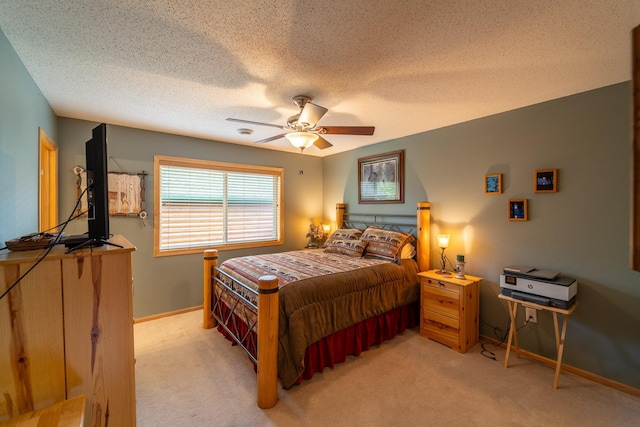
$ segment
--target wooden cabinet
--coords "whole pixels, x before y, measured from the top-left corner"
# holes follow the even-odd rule
[[[445,277],[434,270],[419,273],[421,289],[420,303],[421,307],[420,330],[421,335],[446,345],[462,354],[478,342],[479,330],[479,284],[482,278],[466,275],[466,279],[457,279],[453,276]]]
[[[124,247],[106,245],[66,254],[62,245],[56,247],[0,301],[0,421],[82,395],[86,397],[85,421],[87,426],[136,426],[135,398],[131,253],[135,248],[124,238],[117,236],[109,240]],[[43,255],[44,251],[7,252],[0,254],[0,295],[4,292]]]

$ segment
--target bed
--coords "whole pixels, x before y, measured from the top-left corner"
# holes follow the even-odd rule
[[[257,367],[257,403],[262,409],[276,405],[278,378],[284,388],[288,388],[337,363],[343,362],[348,355],[356,355],[419,323],[419,285],[417,273],[429,267],[429,202],[419,202],[415,215],[381,215],[346,213],[344,204],[336,204],[336,223],[341,225],[320,249],[293,251],[229,259],[218,266],[217,249],[206,250],[204,254],[204,310],[203,327],[216,328],[226,337],[243,348]]]

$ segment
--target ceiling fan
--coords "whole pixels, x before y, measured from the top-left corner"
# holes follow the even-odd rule
[[[283,137],[287,138],[294,146],[303,150],[313,145],[320,149],[330,148],[332,144],[321,136],[327,134],[350,135],[373,135],[375,127],[371,126],[318,126],[317,124],[328,110],[325,108],[312,103],[309,96],[299,95],[292,98],[293,103],[299,107],[301,112],[288,118],[286,126],[275,125],[266,123],[245,120],[232,118],[227,118],[228,121],[279,128],[288,132],[254,142],[257,143],[265,143],[276,140]]]

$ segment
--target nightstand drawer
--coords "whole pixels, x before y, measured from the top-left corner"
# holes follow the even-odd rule
[[[433,320],[424,319],[423,328],[421,332],[421,335],[425,336],[457,350],[459,349],[459,329]]]
[[[425,286],[425,290],[436,289],[446,290],[451,292],[460,293],[460,286],[454,283],[451,283],[444,280],[437,280],[421,277],[421,285]]]
[[[425,321],[430,321],[446,325],[456,329],[459,329],[460,322],[458,317],[453,317],[441,314],[437,312],[431,311],[427,309],[423,309],[423,316]]]
[[[422,294],[423,302],[423,308],[425,309],[455,317],[459,317],[460,297],[460,292],[448,290],[445,288],[438,288],[426,285],[424,285]]]

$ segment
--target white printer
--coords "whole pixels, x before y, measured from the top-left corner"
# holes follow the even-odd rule
[[[566,309],[570,307],[575,302],[577,293],[577,280],[554,271],[536,269],[536,268],[520,266],[509,266],[504,268],[500,278],[501,293],[510,297],[543,305]]]

